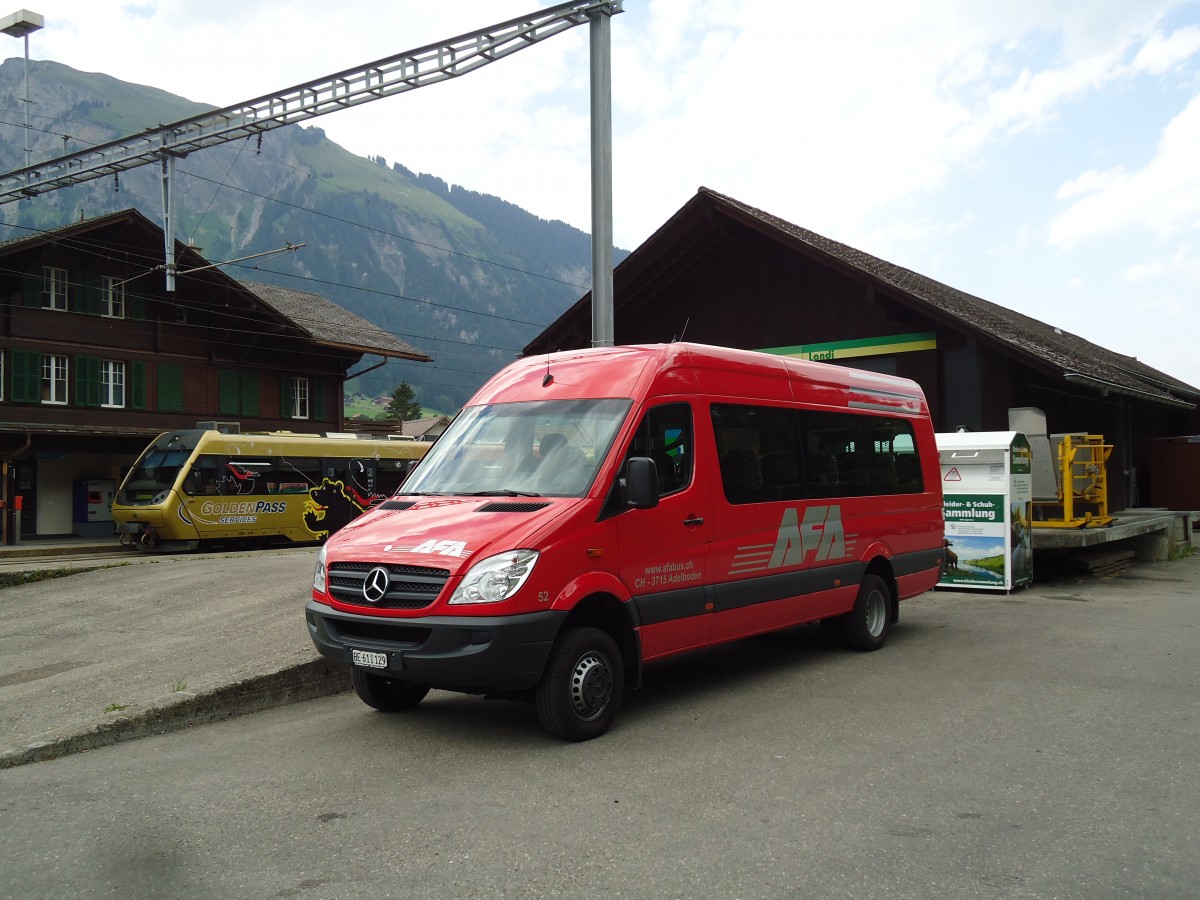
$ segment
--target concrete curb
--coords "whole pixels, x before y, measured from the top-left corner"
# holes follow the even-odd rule
[[[149,736],[168,733],[198,724],[206,723],[350,690],[352,686],[350,668],[321,657],[252,677],[199,694],[174,694],[128,716],[105,719],[49,736],[23,748],[0,751],[0,770]]]
[[[138,552],[130,547],[115,542],[111,544],[94,544],[82,543],[75,545],[51,544],[43,546],[27,543],[9,546],[0,546],[0,559],[5,560],[35,559],[40,563],[44,558],[69,555],[108,556],[123,558],[134,556]],[[31,567],[35,567],[31,562]]]

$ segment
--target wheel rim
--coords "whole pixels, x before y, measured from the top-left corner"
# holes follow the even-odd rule
[[[572,709],[581,720],[590,721],[602,715],[611,700],[613,691],[613,678],[607,658],[599,652],[593,651],[582,656],[573,667],[570,685]]]
[[[883,633],[887,615],[887,601],[882,591],[872,590],[866,599],[866,629],[873,638],[877,638]]]

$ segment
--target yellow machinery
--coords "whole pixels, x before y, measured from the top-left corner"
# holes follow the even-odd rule
[[[1057,496],[1053,499],[1035,497],[1033,503],[1033,527],[1076,528],[1101,527],[1111,524],[1113,520],[1108,511],[1106,465],[1113,448],[1111,444],[1104,443],[1103,435],[1077,434],[1051,435],[1052,440],[1057,446],[1055,478],[1057,486]]]

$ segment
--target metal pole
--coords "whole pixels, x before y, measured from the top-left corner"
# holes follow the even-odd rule
[[[163,205],[164,211],[164,246],[165,268],[165,291],[174,292],[175,288],[176,263],[175,258],[175,222],[173,181],[175,156],[164,149],[161,160]]]
[[[25,96],[24,107],[24,150],[26,167],[30,166],[30,161],[29,110],[30,101],[29,88],[29,36],[25,33],[24,38],[24,92]]]
[[[613,243],[612,202],[611,50],[610,37],[611,13],[620,11],[620,4],[615,4],[615,8],[603,8],[590,12],[591,114],[592,262],[592,347],[614,346],[612,250]]]

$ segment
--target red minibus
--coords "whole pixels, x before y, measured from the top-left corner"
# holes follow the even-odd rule
[[[640,687],[645,663],[690,650],[818,620],[857,650],[878,650],[898,616],[898,602],[933,588],[941,573],[945,544],[939,461],[925,399],[919,386],[906,379],[768,354],[687,343],[571,350],[514,362],[482,387],[393,496],[332,535],[320,551],[306,614],[310,635],[320,653],[351,665],[355,690],[365,703],[384,712],[414,707],[431,688],[533,699],[544,728],[572,742],[596,737],[610,728],[626,688]]]

